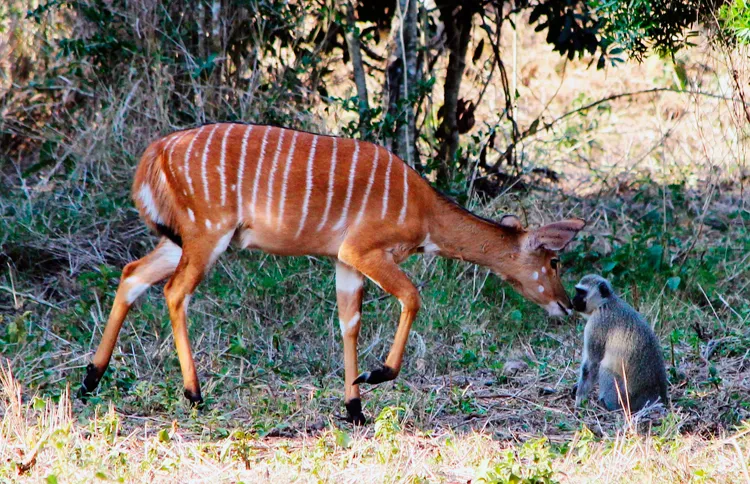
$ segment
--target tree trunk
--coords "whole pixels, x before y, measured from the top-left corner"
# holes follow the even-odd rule
[[[366,74],[364,69],[359,36],[359,30],[356,26],[356,22],[354,14],[354,6],[349,2],[345,5],[346,15],[345,37],[353,68],[353,73],[356,86],[358,99],[359,123],[359,128],[361,139],[366,140],[370,138],[369,132],[370,120],[368,93],[366,82]]]
[[[460,88],[466,64],[465,60],[469,42],[471,38],[471,31],[474,9],[463,4],[458,11],[453,7],[441,7],[440,14],[445,26],[448,48],[450,52],[444,87],[444,103],[442,109],[443,120],[438,131],[438,137],[442,140],[438,155],[441,163],[438,169],[438,180],[447,181],[450,175],[450,166],[455,156],[459,146],[459,136],[457,118],[457,112]]]
[[[397,0],[398,12],[392,24],[392,43],[394,47],[386,73],[388,97],[388,113],[397,122],[397,129],[390,148],[401,158],[414,168],[419,162],[416,147],[416,121],[414,100],[419,77],[417,65],[418,24],[417,19],[417,6],[418,0]]]

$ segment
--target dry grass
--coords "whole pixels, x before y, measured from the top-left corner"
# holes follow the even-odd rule
[[[88,482],[98,479],[126,482],[318,482],[323,481],[364,482],[506,482],[512,474],[529,480],[524,482],[735,482],[749,481],[750,428],[744,428],[729,436],[708,440],[692,434],[681,434],[677,429],[680,416],[673,413],[657,433],[640,436],[627,427],[609,437],[596,440],[588,430],[577,431],[570,439],[538,438],[539,432],[498,440],[486,432],[449,430],[424,432],[408,427],[408,419],[384,409],[373,428],[314,430],[294,438],[260,438],[239,430],[224,439],[207,438],[204,432],[182,427],[178,422],[123,414],[112,408],[83,422],[74,417],[67,391],[56,403],[49,399],[34,398],[24,404],[18,384],[7,367],[3,366],[2,375],[4,413],[1,421],[0,471],[6,478],[35,481],[54,475],[58,482]]]
[[[437,259],[410,261],[405,267],[422,292],[424,304],[410,340],[404,372],[396,382],[364,392],[365,411],[375,423],[359,430],[341,422],[342,363],[330,260],[288,259],[230,251],[199,290],[191,306],[191,337],[209,408],[194,414],[182,403],[180,376],[160,289],[155,289],[131,312],[98,396],[87,405],[70,398],[98,341],[122,265],[148,250],[151,244],[127,197],[133,162],[149,139],[172,128],[162,110],[171,79],[146,76],[96,94],[103,108],[82,114],[92,122],[60,134],[53,165],[31,178],[18,176],[34,157],[8,161],[0,171],[10,191],[0,190],[0,262],[0,340],[1,383],[0,480],[88,482],[98,478],[132,482],[335,481],[358,482],[509,482],[512,472],[533,482],[749,482],[750,448],[750,270],[750,196],[747,190],[748,128],[737,103],[699,95],[667,93],[621,98],[567,119],[525,141],[520,150],[528,166],[550,166],[564,177],[558,186],[528,175],[534,190],[504,192],[487,206],[470,201],[488,217],[511,211],[534,225],[571,215],[589,219],[586,233],[565,255],[568,285],[586,272],[606,270],[624,296],[654,324],[669,363],[672,407],[629,417],[592,408],[576,411],[570,394],[580,354],[581,321],[551,322],[481,268]],[[522,31],[518,70],[520,123],[524,127],[541,114],[546,122],[591,100],[652,87],[673,87],[672,67],[661,58],[600,72],[562,61],[528,31]],[[727,61],[747,79],[746,52],[718,53],[702,46],[689,51],[683,59],[693,89],[735,98]],[[366,297],[360,361],[365,368],[380,362],[390,346],[398,305],[370,286]],[[295,118],[299,126],[326,125],[335,133],[352,113],[324,104]],[[491,86],[475,129],[481,143],[501,106]],[[237,108],[244,120],[262,116],[257,105]],[[663,247],[659,268],[648,264],[649,248]],[[342,71],[339,96],[352,87]],[[477,95],[478,84],[466,84],[465,98]],[[77,115],[62,111],[62,121],[75,125]],[[20,97],[12,107],[23,112],[28,102]],[[677,291],[667,285],[673,277],[681,277]],[[482,66],[469,66],[479,83]],[[68,155],[77,161],[69,170],[63,161]]]

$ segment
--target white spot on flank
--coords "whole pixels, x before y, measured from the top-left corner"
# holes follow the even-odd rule
[[[192,222],[195,222],[195,215],[192,209],[188,208],[187,207],[187,212],[189,217]]]
[[[167,179],[165,174],[162,170],[160,173],[159,179],[162,184],[166,184],[167,183]]]
[[[205,222],[206,227],[210,230],[212,228],[212,224],[210,220],[208,219],[206,219]]]
[[[287,157],[282,182],[282,186],[279,203],[279,210],[277,224],[277,229],[279,229],[282,223],[285,205],[287,188],[288,186],[288,179],[296,146],[296,143],[299,132],[295,131],[292,139],[292,143]]]
[[[347,217],[354,185],[355,174],[359,156],[360,142],[355,141],[355,149],[353,155],[350,169],[346,196],[341,216],[333,228],[335,230],[342,228],[346,222],[346,217]]]
[[[164,222],[155,203],[151,189],[148,184],[143,183],[139,191],[139,197],[142,203],[147,216],[156,224],[163,224]]]
[[[219,240],[217,244],[213,250],[209,260],[209,263],[206,270],[212,265],[213,265],[217,258],[226,250],[231,239],[234,234],[235,230],[233,229],[223,235]]]
[[[250,207],[249,209],[251,214],[252,220],[254,222],[256,217],[255,208],[257,199],[259,182],[268,142],[268,137],[271,130],[271,126],[267,126],[262,140],[259,158],[256,164],[256,171],[253,186],[253,190]],[[241,190],[241,181],[238,180],[238,198]],[[238,202],[238,207],[241,206]]]
[[[385,184],[383,195],[383,202],[381,215],[381,219],[384,219],[387,211],[389,198],[389,194],[390,178],[392,163],[392,153],[388,150],[388,163],[386,171]]]
[[[226,161],[226,148],[229,134],[235,125],[230,123],[225,131],[222,141],[221,148],[220,164],[218,168],[220,179],[220,189],[221,205],[225,207],[226,201],[226,175],[225,171]]]
[[[360,314],[358,311],[347,323],[342,320],[339,321],[340,325],[340,329],[343,336],[354,330],[358,324],[360,320]]]
[[[270,221],[271,215],[271,207],[273,199],[273,184],[278,164],[278,161],[281,153],[283,140],[286,130],[281,129],[279,135],[276,149],[272,164],[271,170],[269,174],[267,194],[266,213],[266,218],[267,222]]]
[[[237,201],[236,205],[237,215],[237,223],[242,219],[242,191],[241,189],[243,180],[248,140],[249,136],[253,129],[253,125],[248,125],[245,130],[242,140],[241,149],[241,154],[238,168],[236,185],[233,185],[233,190],[237,187]]]
[[[541,270],[542,273],[545,274],[547,273],[547,271],[546,267],[542,267]]]
[[[404,223],[407,212],[408,202],[408,182],[407,178],[408,172],[408,168],[406,164],[402,162],[403,170],[403,197],[402,208],[398,220],[398,224],[400,225]]]
[[[236,184],[232,184],[231,189],[233,192],[236,191],[236,186],[237,188]]]
[[[376,171],[378,166],[379,148],[378,146],[374,146],[375,150],[374,152],[373,163],[365,193],[365,194],[361,203],[361,207],[355,220],[354,225],[358,225],[362,219],[365,211],[370,194],[375,178]]]
[[[220,125],[216,123],[208,135],[203,152],[201,170],[203,187],[204,189],[204,197],[206,201],[209,201],[209,189],[206,164],[207,166],[208,155],[212,139],[217,129]]]
[[[336,290],[345,293],[353,293],[360,289],[363,285],[363,277],[361,273],[341,263],[336,263]]]
[[[192,181],[189,171],[189,163],[190,157],[192,153],[193,146],[196,140],[204,130],[205,126],[202,126],[192,138],[189,144],[185,153],[184,160],[184,172],[187,183],[191,194],[195,193],[194,192]]]
[[[313,178],[313,164],[318,140],[318,136],[314,136],[311,148],[307,162],[306,183],[306,188],[305,197],[303,202],[302,213],[298,230],[295,235],[295,238],[299,237],[305,224],[309,208],[309,202],[311,194]]]
[[[332,152],[330,164],[328,186],[326,201],[326,204],[322,218],[316,230],[320,231],[324,226],[327,221],[329,215],[334,189],[334,177],[337,160],[337,138],[333,137],[332,140]]]
[[[532,276],[533,280],[538,280],[539,278],[539,273],[535,271],[536,272],[533,272]]]
[[[545,288],[541,285],[538,286],[538,291],[539,293],[543,293],[545,290]]]

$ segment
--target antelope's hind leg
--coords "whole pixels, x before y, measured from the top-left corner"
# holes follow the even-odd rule
[[[79,397],[83,399],[96,389],[100,380],[107,368],[123,322],[135,300],[148,288],[172,275],[177,267],[182,254],[182,249],[168,239],[164,238],[151,253],[140,259],[126,265],[123,269],[121,279],[110,314],[99,345],[91,362],[87,367],[87,372],[78,393]]]
[[[194,407],[203,404],[200,386],[189,340],[187,321],[187,309],[190,297],[210,267],[219,255],[225,251],[233,233],[231,230],[223,236],[208,237],[204,236],[199,239],[185,240],[183,246],[183,254],[173,276],[166,284],[164,290],[170,317],[176,349],[183,378],[184,388],[184,395]]]
[[[336,289],[339,320],[344,349],[345,377],[345,405],[347,412],[347,421],[360,425],[364,424],[366,420],[362,412],[359,388],[354,382],[358,375],[358,361],[357,346],[361,323],[361,312],[364,276],[353,268],[341,262],[336,262]]]

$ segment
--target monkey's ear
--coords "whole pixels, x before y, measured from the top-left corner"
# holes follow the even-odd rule
[[[530,233],[526,243],[528,248],[532,250],[542,249],[541,248],[553,251],[558,251],[562,250],[570,243],[580,230],[584,228],[586,224],[585,220],[577,219],[570,219],[544,225]]]
[[[505,215],[499,220],[498,224],[503,227],[518,231],[523,231],[524,228],[519,218],[514,215]]]
[[[602,298],[607,298],[611,296],[611,292],[609,286],[604,282],[600,282],[599,285],[599,291]]]

